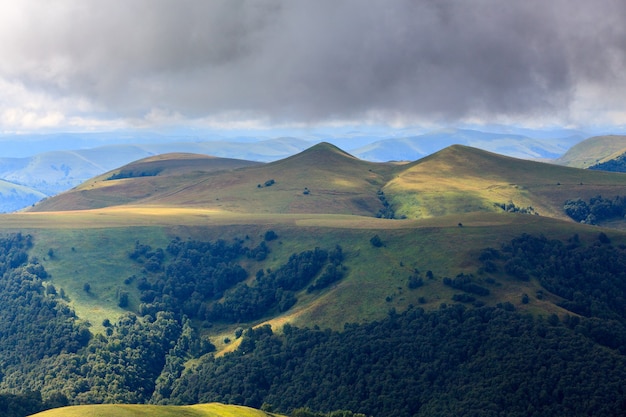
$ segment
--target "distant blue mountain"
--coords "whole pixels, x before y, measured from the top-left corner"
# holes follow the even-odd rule
[[[500,154],[525,159],[553,159],[559,157],[572,146],[586,138],[578,135],[545,139],[538,139],[516,134],[500,133],[493,133],[461,129],[445,129],[417,136],[380,140],[359,148],[349,150],[353,155],[366,160],[381,162],[395,160],[416,160],[455,144],[470,146]]]

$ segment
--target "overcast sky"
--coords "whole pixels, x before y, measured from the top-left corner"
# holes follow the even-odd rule
[[[205,0],[0,0],[0,131],[116,129],[122,127],[158,127],[179,125],[221,127],[361,125],[369,124],[398,126],[500,123],[535,127],[553,125],[581,128],[592,126],[626,126],[626,2],[621,0],[308,0],[209,1]]]

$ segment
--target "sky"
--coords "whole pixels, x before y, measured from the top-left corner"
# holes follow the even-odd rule
[[[626,2],[620,0],[229,0],[0,0],[0,132],[101,131],[120,129],[166,129],[178,126],[219,129],[340,126],[387,126],[391,128],[502,124],[536,128],[549,127],[623,129],[626,122]]]

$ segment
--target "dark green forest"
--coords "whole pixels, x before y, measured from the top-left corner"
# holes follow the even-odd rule
[[[587,169],[593,170],[597,170],[613,172],[626,172],[626,154],[621,154],[615,158],[607,161],[598,163],[591,166]]]
[[[343,249],[338,245],[330,251],[319,248],[292,254],[286,263],[274,271],[257,270],[253,284],[243,282],[250,274],[237,263],[243,258],[264,260],[270,250],[266,242],[278,238],[274,231],[268,231],[263,241],[256,248],[248,249],[242,240],[208,242],[174,239],[165,250],[161,249],[152,250],[150,246],[137,243],[134,251],[129,254],[130,258],[143,264],[145,273],[138,281],[138,288],[141,293],[140,315],[153,315],[159,311],[167,311],[194,319],[231,323],[247,322],[259,319],[274,310],[285,312],[297,302],[296,292],[307,288],[309,292],[318,291],[343,277]],[[170,259],[166,266],[162,265],[167,253]],[[126,281],[132,282],[134,278]]]
[[[603,198],[600,194],[587,201],[581,199],[567,200],[564,205],[564,210],[567,215],[574,220],[583,223],[595,225],[599,222],[615,219],[623,219],[626,215],[626,197],[620,196],[616,196],[612,199],[608,198]]]
[[[440,280],[460,293],[454,295],[462,304],[449,299],[432,312],[413,306],[400,314],[392,309],[383,320],[362,324],[346,323],[342,331],[286,325],[280,330],[264,326],[243,330],[238,350],[216,359],[213,346],[193,323],[236,323],[290,309],[300,291],[316,292],[346,275],[342,248],[315,248],[295,254],[275,270],[244,271],[241,260],[263,259],[270,252],[273,238],[249,249],[245,240],[205,242],[174,239],[167,248],[152,248],[139,242],[129,250],[129,257],[145,266],[143,275],[126,280],[139,289],[143,304],[114,322],[107,322],[105,334],[92,335],[63,300],[61,291],[52,286],[42,264],[28,256],[33,237],[17,234],[0,238],[0,301],[2,305],[0,327],[0,414],[10,416],[22,416],[59,405],[109,402],[128,403],[181,404],[215,401],[245,405],[297,416],[333,415],[333,409],[378,416],[467,416],[624,415],[626,405],[626,247],[612,244],[610,237],[600,232],[594,240],[584,240],[575,235],[564,241],[524,234],[497,248],[487,248],[477,255],[482,265],[479,270]],[[477,283],[493,282],[504,274],[511,280],[536,280],[543,290],[526,296],[525,303],[550,294],[568,314],[535,316],[517,310],[511,302],[490,306],[466,301],[489,294],[489,289]]]

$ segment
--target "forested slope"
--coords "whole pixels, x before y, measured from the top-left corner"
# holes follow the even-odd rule
[[[453,288],[462,304],[444,300],[435,311],[413,306],[401,313],[391,308],[384,319],[362,323],[345,323],[342,330],[282,326],[241,329],[236,350],[216,358],[213,346],[187,316],[210,318],[214,326],[238,320],[228,314],[214,316],[213,306],[226,300],[217,292],[204,302],[193,295],[195,287],[223,283],[221,273],[235,267],[234,261],[266,256],[262,244],[249,249],[237,241],[233,243],[172,240],[165,263],[158,265],[159,251],[138,243],[129,255],[155,271],[130,283],[151,292],[140,316],[129,313],[116,322],[105,323],[106,334],[91,335],[64,302],[62,293],[46,282],[47,271],[26,253],[33,239],[26,235],[11,235],[2,240],[2,284],[6,295],[0,339],[2,365],[1,387],[8,415],[24,415],[26,397],[39,409],[63,404],[120,403],[188,404],[217,401],[304,415],[303,407],[327,413],[338,408],[376,416],[512,415],[622,415],[626,406],[626,395],[622,384],[626,377],[626,275],[626,247],[615,244],[602,232],[592,240],[575,235],[565,241],[523,234],[496,248],[488,248],[476,253],[478,270],[455,278],[432,277]],[[224,294],[260,297],[268,293],[275,304],[266,304],[262,316],[291,308],[277,297],[308,285],[313,290],[326,269],[341,268],[342,253],[336,248],[322,253],[320,249],[297,253],[281,267],[257,275],[254,281],[228,283]],[[512,282],[535,282],[541,289],[522,298],[521,304],[536,305],[536,314],[519,311],[510,301],[487,307],[481,302],[473,280],[496,287]],[[191,268],[198,267],[194,275],[205,277],[189,286],[160,278],[185,265]],[[544,296],[555,300],[567,314],[544,314],[539,307]],[[189,291],[197,302],[186,305],[174,300],[181,291]]]

